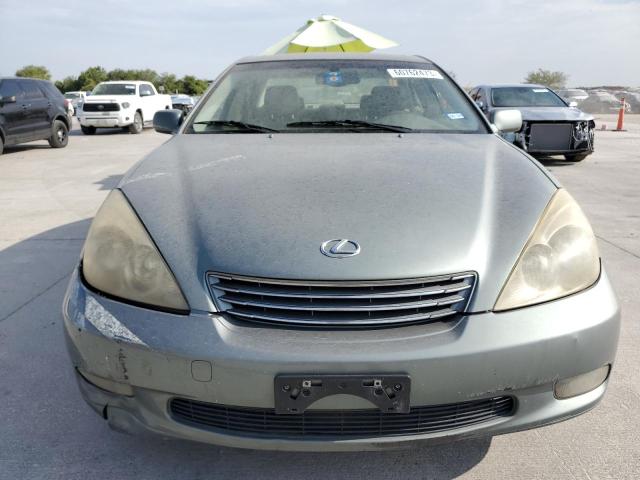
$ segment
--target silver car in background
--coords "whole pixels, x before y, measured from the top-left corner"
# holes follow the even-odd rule
[[[575,106],[579,106],[580,102],[586,100],[589,96],[588,92],[582,89],[561,89],[556,92],[567,104]]]
[[[521,113],[523,121],[521,130],[506,134],[505,138],[533,156],[540,158],[556,155],[563,155],[567,161],[580,162],[594,151],[594,136],[595,122],[593,116],[582,111],[573,104],[569,104],[549,88],[542,85],[528,84],[502,84],[498,85],[483,85],[473,88],[469,94],[492,123],[496,112],[508,109],[518,109]]]
[[[194,98],[188,95],[184,94],[172,94],[171,97],[172,108],[175,109],[182,110],[185,114],[191,111],[194,106],[196,102]]]
[[[178,110],[158,111],[153,122],[157,131],[175,134],[130,171],[102,205],[91,225],[80,262],[72,276],[63,306],[67,345],[83,398],[116,430],[134,433],[148,432],[235,447],[296,450],[352,450],[397,448],[418,442],[506,433],[565,420],[593,408],[604,395],[617,348],[620,312],[588,221],[573,197],[534,160],[493,132],[519,131],[522,121],[518,110],[495,111],[492,126],[448,74],[430,60],[411,56],[339,54],[308,54],[246,58],[226,69],[187,118]]]

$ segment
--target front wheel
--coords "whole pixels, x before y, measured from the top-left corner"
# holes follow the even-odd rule
[[[53,148],[62,148],[67,146],[68,140],[68,129],[66,125],[63,121],[59,120],[55,120],[52,125],[52,133],[48,141],[50,146]]]
[[[142,132],[143,128],[143,122],[141,114],[139,112],[135,112],[134,118],[133,125],[132,123],[129,127],[129,132],[132,134],[138,134]]]
[[[574,162],[578,162],[582,161],[587,158],[588,154],[566,154],[564,156],[567,161]]]
[[[90,126],[81,126],[81,130],[83,134],[88,135],[92,135],[96,133],[96,127]]]

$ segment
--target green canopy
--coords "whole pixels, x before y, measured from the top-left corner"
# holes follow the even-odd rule
[[[263,53],[267,55],[286,53],[329,52],[369,52],[373,50],[397,46],[397,43],[361,28],[342,21],[338,18],[328,15],[322,15],[316,19],[311,19],[298,30],[284,38]]]

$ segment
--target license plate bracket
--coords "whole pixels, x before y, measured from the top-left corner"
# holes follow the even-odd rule
[[[301,414],[312,404],[318,400],[325,397],[338,394],[349,394],[368,400],[385,413],[409,413],[410,403],[411,380],[409,376],[404,374],[336,375],[297,375],[284,374],[274,377],[275,414]]]

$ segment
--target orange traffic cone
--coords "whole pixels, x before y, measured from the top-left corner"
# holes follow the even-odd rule
[[[621,104],[618,115],[617,126],[615,130],[613,131],[619,131],[617,132],[625,131],[627,131],[623,129],[624,116],[625,104],[625,99],[623,96],[621,99]]]

